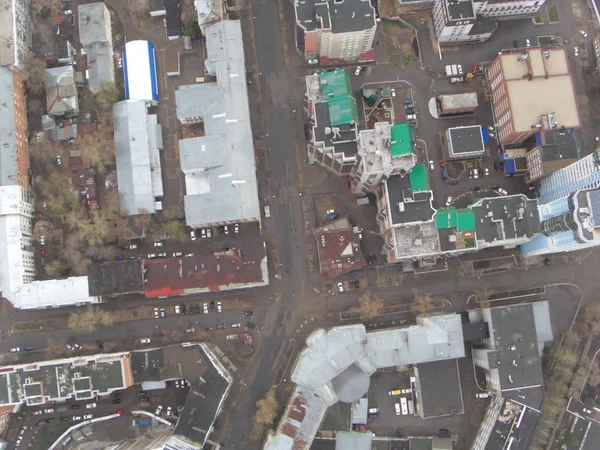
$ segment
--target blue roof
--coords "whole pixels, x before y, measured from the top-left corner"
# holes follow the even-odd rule
[[[487,129],[483,127],[481,127],[482,137],[484,144],[487,145],[489,144],[489,135]]]
[[[508,174],[512,174],[516,173],[515,159],[505,159],[505,173]]]
[[[123,51],[123,63],[125,94],[127,100],[142,100],[148,102],[158,102],[159,98],[156,68],[156,60],[154,46],[153,42],[139,40],[127,42]]]

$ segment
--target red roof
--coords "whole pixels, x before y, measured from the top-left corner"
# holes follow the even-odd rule
[[[334,278],[344,273],[363,267],[366,263],[360,247],[360,241],[346,217],[342,217],[313,230],[316,238],[321,274],[329,278]]]

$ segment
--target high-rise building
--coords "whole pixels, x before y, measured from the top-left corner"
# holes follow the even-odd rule
[[[433,9],[433,20],[436,37],[439,43],[447,43],[470,42],[484,41],[490,38],[497,28],[497,23],[495,20],[478,17],[472,0],[437,0]]]
[[[573,78],[569,68],[567,53],[564,48],[543,49],[539,48],[527,48],[527,49],[504,52],[498,55],[487,70],[487,76],[490,84],[494,115],[500,143],[504,145],[522,143],[537,133],[547,130],[580,129],[581,123]]]
[[[473,7],[476,14],[484,17],[493,18],[500,20],[513,20],[534,17],[546,0],[473,0]]]
[[[4,0],[0,12],[0,65],[5,66],[15,66],[20,67],[28,53],[32,47],[32,37],[31,4],[31,0]]]
[[[573,251],[600,245],[600,152],[596,152],[554,173],[540,182],[538,186],[538,208],[542,232],[520,247],[524,256],[533,256],[559,252]]]
[[[369,0],[296,0],[295,5],[297,32],[297,47],[304,55],[306,59],[320,58],[322,62],[352,61],[363,60],[374,60],[373,44],[377,23],[376,12]]]

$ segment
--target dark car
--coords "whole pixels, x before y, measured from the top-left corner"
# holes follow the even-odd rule
[[[360,286],[359,280],[354,280],[354,286],[357,290]]]
[[[117,404],[121,403],[121,399],[113,399],[112,402],[112,404]]]
[[[451,434],[449,430],[444,428],[440,428],[439,431],[439,436],[442,437],[447,437],[451,436]]]
[[[187,309],[185,305],[186,304],[182,304],[180,305],[181,311],[184,315],[185,314],[187,313]]]
[[[42,425],[46,424],[46,420],[42,420],[38,422],[37,421],[36,425],[38,428],[44,426]]]
[[[24,350],[27,351],[33,351],[34,349],[34,347],[32,346],[28,346],[24,347]]]
[[[413,107],[408,107],[410,108],[406,108],[405,111],[406,114],[414,114],[415,110]]]
[[[210,309],[213,310],[215,309],[215,303],[216,302],[212,301],[210,303]]]
[[[147,394],[147,392],[145,391],[139,391],[138,394],[140,396],[146,396]]]
[[[500,186],[497,184],[490,184],[489,187],[489,189],[498,189]]]
[[[516,40],[513,40],[513,44],[515,48],[518,48],[519,47],[519,43],[518,40],[514,39]]]
[[[100,349],[103,349],[104,347],[104,345],[102,341],[101,340],[97,340],[97,344]]]
[[[46,418],[46,423],[50,424],[55,422],[55,418],[48,418],[47,420]]]
[[[217,329],[222,329],[226,328],[226,325],[223,323],[218,323],[216,326]]]
[[[551,262],[550,258],[546,257],[544,261],[546,266],[552,265],[551,264]]]
[[[73,404],[72,406],[71,404],[71,409],[73,410],[77,410],[81,407],[77,404]]]
[[[481,190],[480,186],[474,186],[470,189],[473,191],[477,191]]]
[[[498,170],[500,169],[500,165],[498,161],[494,161],[493,164],[494,170]]]
[[[250,329],[255,329],[256,327],[256,325],[255,324],[251,322],[247,322],[247,327]]]
[[[59,420],[62,422],[65,422],[70,421],[70,417],[63,416],[62,418],[61,416]]]
[[[244,310],[243,315],[247,317],[251,317],[253,315],[253,311],[245,311]]]
[[[411,105],[413,104],[412,100],[405,100],[404,103],[404,105]]]

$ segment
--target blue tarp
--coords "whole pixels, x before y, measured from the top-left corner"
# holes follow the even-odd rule
[[[514,159],[505,159],[505,173],[507,174],[511,174],[511,175],[516,173],[516,170],[515,163]]]
[[[488,130],[482,126],[479,128],[481,128],[482,138],[485,145],[488,145],[489,143],[489,137]]]
[[[537,146],[541,146],[542,144],[541,139],[541,135],[540,133],[536,133],[535,135],[536,143]]]

